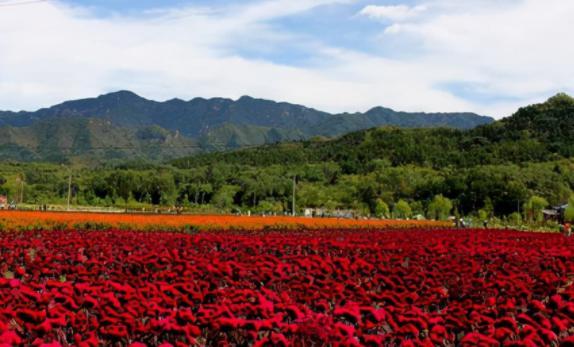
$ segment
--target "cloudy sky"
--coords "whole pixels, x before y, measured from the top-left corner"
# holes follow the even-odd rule
[[[235,98],[245,95],[297,103],[332,112],[363,111],[378,105],[409,111],[471,111],[499,118],[511,114],[518,106],[541,101],[560,91],[574,93],[574,44],[570,41],[574,30],[574,1],[569,0],[17,0],[0,0],[0,110],[32,110],[70,99],[94,96],[108,92],[126,89],[155,100],[216,96]]]

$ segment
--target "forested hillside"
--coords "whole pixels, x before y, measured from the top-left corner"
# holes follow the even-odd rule
[[[218,98],[208,99],[198,98],[188,101],[176,99],[160,102],[148,100],[128,91],[120,91],[95,98],[70,101],[34,112],[0,112],[0,158],[5,160],[97,163],[137,159],[158,162],[202,152],[209,152],[282,142],[308,139],[314,136],[334,137],[353,131],[386,125],[423,128],[446,127],[465,129],[492,122],[491,118],[468,113],[433,114],[397,112],[387,108],[377,107],[365,113],[335,115],[298,105],[259,99],[244,96],[237,100]]]
[[[565,204],[574,189],[574,161],[571,156],[574,140],[574,100],[566,95],[558,95],[541,104],[522,108],[509,118],[471,130],[377,128],[350,134],[334,140],[318,138],[308,141],[281,144],[231,152],[200,155],[177,160],[160,166],[134,161],[118,166],[76,167],[71,170],[73,204],[142,207],[153,205],[182,206],[198,210],[220,211],[245,210],[282,213],[290,211],[294,176],[296,181],[296,197],[299,213],[304,206],[329,209],[352,209],[366,215],[405,217],[421,214],[434,218],[441,209],[450,213],[510,216],[516,219],[520,211],[524,217],[533,216],[527,212],[532,206],[533,200],[548,205]],[[23,185],[25,202],[36,204],[51,202],[64,203],[67,195],[69,168],[50,164],[28,164],[15,163],[3,165],[0,169],[3,184],[0,189],[18,199]]]
[[[221,162],[257,166],[264,166],[276,164],[291,164],[333,162],[339,163],[345,173],[358,173],[367,172],[378,165],[388,165],[393,166],[412,165],[437,168],[454,167],[473,167],[479,165],[496,165],[513,163],[540,162],[568,158],[574,155],[574,99],[564,94],[560,94],[550,98],[546,103],[521,108],[512,116],[491,124],[468,130],[444,129],[404,129],[389,127],[378,128],[348,134],[336,140],[326,140],[319,138],[309,141],[280,144],[239,151],[202,155],[176,160],[175,165],[182,168],[196,167],[216,162]]]

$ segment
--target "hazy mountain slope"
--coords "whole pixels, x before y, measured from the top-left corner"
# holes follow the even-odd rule
[[[177,133],[155,126],[143,127],[136,129],[131,129],[117,126],[108,120],[72,117],[68,116],[38,121],[27,127],[0,127],[0,152],[5,159],[22,160],[43,160],[54,161],[81,160],[136,159],[163,160],[169,158],[175,158],[194,153],[199,149],[196,142]]]
[[[168,159],[178,155],[187,155],[201,151],[212,151],[311,138],[318,135],[332,137],[354,131],[387,125],[414,128],[446,127],[467,129],[492,122],[491,118],[468,113],[432,114],[396,112],[387,108],[378,107],[364,113],[334,115],[298,105],[252,98],[245,96],[235,101],[221,98],[206,99],[198,98],[188,101],[174,99],[163,102],[148,100],[128,91],[121,91],[93,98],[70,101],[33,112],[0,112],[0,133],[4,137],[0,141],[0,159],[37,160],[58,160],[81,155],[101,159],[135,156],[155,160]],[[155,129],[160,138],[155,138],[149,129]],[[130,148],[113,149],[114,146]]]
[[[178,166],[185,167],[208,165],[223,162],[233,164],[259,166],[331,162],[337,162],[348,174],[372,170],[373,165],[394,166],[408,165],[427,166],[436,168],[457,167],[470,167],[482,165],[548,161],[574,156],[574,99],[564,94],[560,94],[543,103],[522,108],[512,116],[493,123],[468,130],[462,130],[441,128],[435,129],[402,129],[394,127],[375,128],[363,131],[353,132],[336,139],[325,141],[307,141],[296,143],[286,143],[224,153],[215,153],[207,155],[199,155],[173,162]]]

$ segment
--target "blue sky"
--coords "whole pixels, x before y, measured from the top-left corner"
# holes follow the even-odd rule
[[[70,99],[92,96],[120,89],[128,89],[155,100],[217,96],[236,98],[245,95],[298,103],[332,112],[361,111],[380,105],[408,111],[470,111],[500,117],[509,115],[519,106],[540,101],[560,91],[574,93],[574,46],[564,44],[564,34],[574,32],[574,2],[569,0],[213,0],[49,0],[19,5],[30,0],[0,0],[0,109],[35,109]]]
[[[282,17],[269,21],[269,25],[275,30],[299,36],[303,42],[305,38],[319,41],[325,44],[375,53],[377,49],[371,38],[380,32],[382,23],[365,19],[355,15],[365,6],[373,4],[408,4],[414,1],[370,1],[349,1],[318,6],[292,16]],[[250,3],[254,5],[263,1],[251,0],[165,0],[161,1],[147,0],[134,1],[130,0],[66,0],[68,4],[92,9],[94,14],[103,18],[108,18],[119,15],[148,18],[155,15],[156,11],[175,9],[184,9],[188,7],[199,7],[220,8],[231,7]],[[243,45],[239,44],[235,46],[236,52],[247,57],[266,59],[291,65],[297,65],[313,59],[313,53],[296,44],[276,47],[271,51],[255,45]]]
[[[65,0],[64,2],[71,5],[95,9],[98,16],[107,16],[118,13],[132,15],[141,15],[147,11],[158,9],[166,9],[191,6],[213,6],[226,5],[232,3],[238,3],[238,1],[220,0],[195,0],[191,1],[187,0]]]

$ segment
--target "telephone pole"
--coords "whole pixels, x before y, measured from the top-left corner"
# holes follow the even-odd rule
[[[296,214],[296,175],[294,175],[293,178],[293,187],[292,204],[292,216],[295,216]]]
[[[67,211],[70,211],[71,195],[71,191],[72,179],[71,168],[69,172],[68,187],[67,204]]]
[[[14,199],[14,201],[18,203],[18,204],[22,204],[24,199],[24,174],[20,173],[16,178],[16,191]]]

